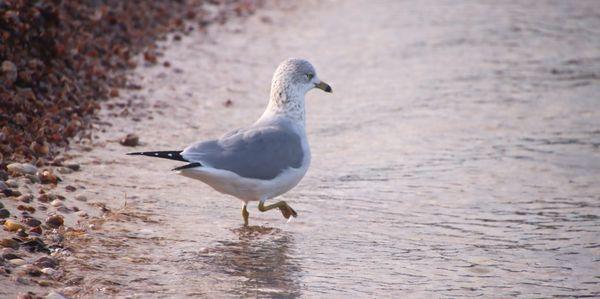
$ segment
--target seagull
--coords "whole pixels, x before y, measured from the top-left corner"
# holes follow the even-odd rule
[[[168,151],[132,152],[127,155],[141,155],[187,162],[187,164],[172,169],[181,175],[202,181],[219,192],[233,196],[243,201],[242,214],[244,226],[248,226],[249,213],[246,205],[252,201],[258,201],[258,210],[262,212],[278,208],[285,219],[291,220],[292,216],[297,218],[297,212],[284,201],[280,201],[267,205],[266,201],[288,192],[299,183],[306,173],[309,167],[311,156],[305,128],[305,94],[315,87],[331,94],[332,88],[318,78],[314,67],[307,60],[291,58],[282,62],[273,74],[269,101],[263,115],[250,126],[233,130],[216,139],[194,143],[183,150]]]

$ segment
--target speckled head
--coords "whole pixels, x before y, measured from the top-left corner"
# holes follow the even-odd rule
[[[304,97],[307,92],[314,88],[318,88],[328,92],[332,92],[331,87],[326,83],[320,80],[317,75],[314,67],[307,61],[303,59],[291,58],[282,62],[275,71],[272,80],[270,102],[266,110],[277,113],[283,113],[294,119],[300,120],[304,120]]]
[[[275,71],[272,82],[272,90],[277,90],[280,92],[284,92],[285,90],[302,95],[314,88],[318,88],[328,92],[333,92],[330,86],[319,79],[314,68],[311,63],[303,59],[291,58],[282,62]]]

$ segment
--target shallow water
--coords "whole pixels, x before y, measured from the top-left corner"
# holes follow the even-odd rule
[[[99,128],[97,147],[75,159],[86,167],[72,182],[86,186],[90,197],[122,213],[110,218],[72,258],[76,263],[69,273],[84,276],[84,294],[144,297],[201,296],[370,297],[403,296],[416,297],[503,297],[600,296],[600,4],[595,1],[505,1],[501,4],[446,1],[417,2],[351,0],[303,3],[299,6],[272,5],[245,21],[235,22],[170,43],[164,57],[173,67],[141,68],[135,73],[144,90],[124,93],[120,103],[129,103],[129,118],[104,118],[113,124]],[[308,128],[313,156],[310,171],[298,187],[283,196],[300,215],[288,225],[278,212],[259,213],[252,205],[249,230],[241,227],[240,203],[190,179],[175,175],[168,170],[180,164],[122,155],[130,150],[113,141],[127,132],[137,132],[144,144],[135,150],[177,150],[194,141],[218,136],[228,129],[249,124],[260,115],[266,103],[271,73],[280,61],[291,56],[307,57],[317,68],[320,78],[333,85],[333,95],[312,91],[308,96]],[[103,113],[120,113],[118,106]],[[231,99],[230,108],[222,104]]]

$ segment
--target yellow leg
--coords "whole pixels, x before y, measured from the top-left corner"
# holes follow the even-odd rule
[[[242,210],[242,214],[244,221],[244,226],[248,226],[249,212],[247,210],[247,206],[248,205],[244,204]]]
[[[280,201],[276,203],[269,205],[264,206],[264,201],[260,201],[258,207],[259,211],[264,212],[275,208],[279,208],[284,217],[284,218],[288,219],[292,216],[297,218],[297,213],[284,201]]]

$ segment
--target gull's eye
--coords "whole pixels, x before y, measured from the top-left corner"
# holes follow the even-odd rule
[[[307,72],[306,77],[309,79],[307,80],[311,80],[314,76],[314,74],[308,73]]]

